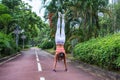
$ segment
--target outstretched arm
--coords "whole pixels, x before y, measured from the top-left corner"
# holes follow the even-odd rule
[[[67,65],[66,58],[66,54],[64,58],[64,59],[65,71],[67,71]]]
[[[57,72],[56,71],[56,67],[57,63],[57,54],[55,54],[54,60],[53,71]]]

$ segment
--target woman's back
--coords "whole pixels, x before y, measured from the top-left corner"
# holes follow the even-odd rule
[[[57,54],[61,52],[65,53],[64,46],[65,45],[58,44],[56,47],[56,52]]]

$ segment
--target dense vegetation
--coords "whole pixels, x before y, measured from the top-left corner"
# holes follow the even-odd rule
[[[26,36],[25,43],[25,47],[30,47],[31,45],[34,46],[36,45],[41,41],[40,38],[44,38],[44,34],[43,36],[41,36],[42,32],[42,30],[46,29],[49,26],[43,22],[39,16],[37,16],[35,12],[32,12],[32,7],[26,3],[25,3],[20,0],[2,0],[0,3],[0,57],[10,55],[14,53],[15,53],[21,49],[22,49],[23,44],[22,35],[25,35]],[[19,30],[19,32],[18,36],[14,33],[16,28],[20,29]],[[50,33],[48,32],[47,32],[48,34]]]
[[[3,56],[9,55],[15,53],[15,51],[16,47],[13,39],[12,36],[8,35],[5,34],[0,32],[0,57]],[[3,53],[4,53],[4,54],[3,55]]]
[[[100,66],[100,67],[110,70],[114,69],[115,70],[119,70],[120,68],[120,33],[117,33],[119,34],[109,35],[103,38],[100,38],[92,39],[88,41],[81,43],[77,44],[74,49],[74,56],[77,60],[84,61],[84,62]]]

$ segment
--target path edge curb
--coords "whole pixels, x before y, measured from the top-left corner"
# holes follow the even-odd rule
[[[77,65],[78,68],[81,68],[86,71],[91,73],[92,74],[97,76],[100,77],[104,78],[104,80],[120,80],[120,74],[118,74],[118,73],[106,70],[103,69],[96,66],[90,65],[85,63],[72,60],[71,59],[71,63]],[[98,73],[99,73],[99,74],[98,75]]]
[[[12,60],[21,55],[22,51],[21,51],[19,52],[18,52],[15,54],[1,58],[0,61],[0,65],[1,65],[11,60]]]

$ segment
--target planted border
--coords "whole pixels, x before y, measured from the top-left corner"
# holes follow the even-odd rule
[[[91,64],[97,65],[103,68],[110,70],[112,69],[113,71],[113,69],[116,70],[120,69],[120,33],[117,34],[111,35],[110,35],[103,38],[100,38],[92,39],[88,41],[81,43],[79,43],[79,44],[75,46],[74,51],[74,57],[78,60]]]

